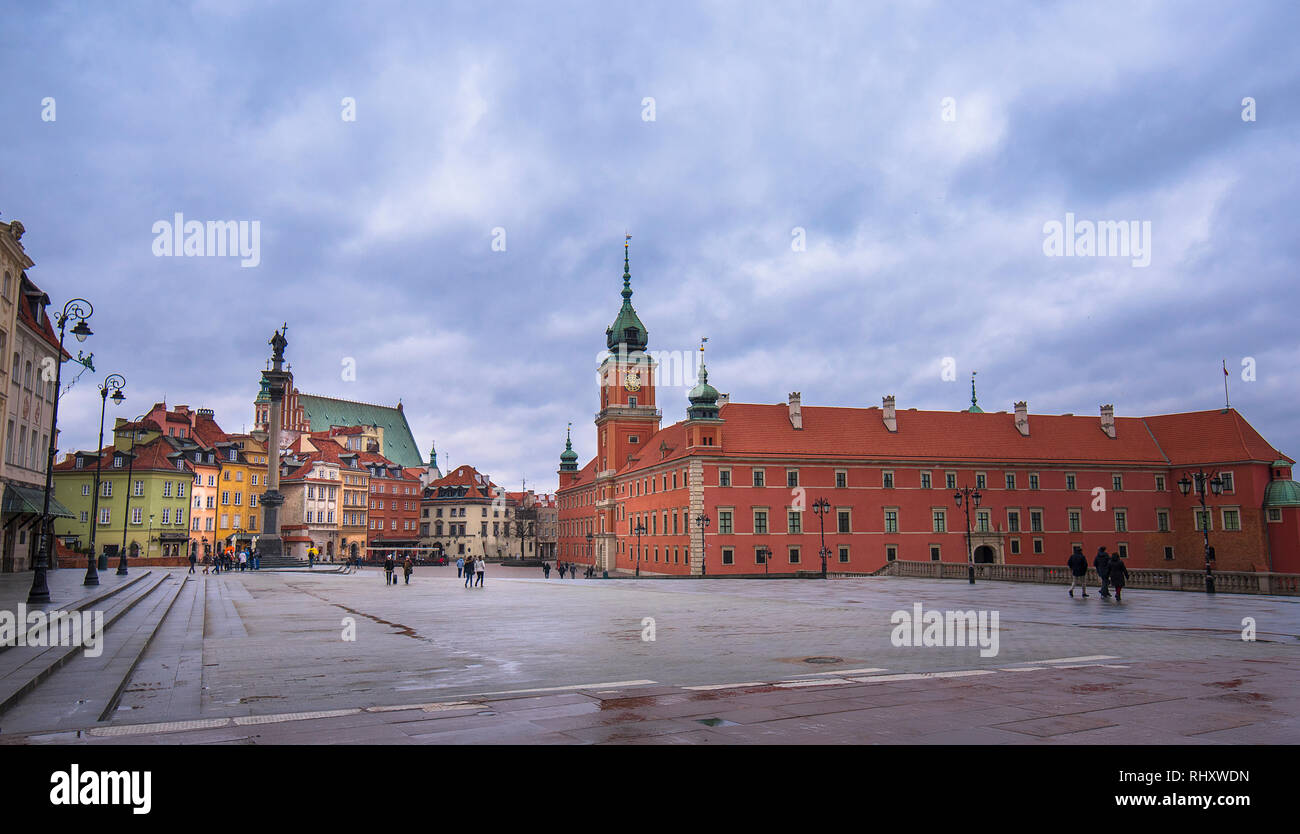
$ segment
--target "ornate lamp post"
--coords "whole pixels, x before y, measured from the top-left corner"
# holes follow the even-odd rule
[[[637,535],[637,558],[635,576],[639,578],[641,555],[641,536],[647,532],[647,528],[639,520],[633,532]]]
[[[828,501],[823,498],[819,498],[813,505],[813,511],[818,516],[821,534],[821,545],[819,553],[822,563],[822,578],[827,579],[827,557],[830,552],[825,543],[824,522],[825,516],[831,511],[831,507]]]
[[[123,533],[120,557],[117,575],[128,575],[127,550],[127,538],[130,519],[129,515],[130,501],[133,489],[133,474],[134,450],[139,431],[139,424],[144,420],[146,415],[136,417],[132,424],[130,454],[128,460],[128,476],[126,498],[123,516]]]
[[[982,498],[981,493],[976,489],[966,486],[957,491],[954,495],[956,506],[965,510],[966,532],[966,539],[968,550],[968,578],[969,584],[975,584],[975,574],[971,535],[971,511],[972,505],[978,509]]]
[[[41,539],[34,568],[33,582],[27,602],[31,604],[47,603],[51,600],[47,582],[47,572],[52,544],[52,520],[50,516],[50,502],[53,489],[52,475],[57,439],[57,417],[61,383],[61,370],[64,351],[63,347],[66,325],[70,319],[78,319],[71,332],[80,343],[93,333],[86,323],[93,312],[93,306],[84,299],[77,298],[68,301],[56,320],[59,330],[59,353],[57,357],[51,420],[50,439],[46,463],[43,507],[41,519]]]
[[[593,554],[592,545],[594,538],[594,533],[588,532],[585,537],[587,542],[588,548],[588,557],[591,558]],[[594,558],[593,560],[593,569],[594,567]]]
[[[97,448],[94,493],[92,500],[91,523],[89,538],[90,551],[88,557],[88,566],[83,585],[94,586],[100,584],[97,572],[95,546],[98,523],[97,507],[101,485],[101,478],[104,423],[109,392],[112,388],[112,398],[117,405],[125,399],[122,389],[126,382],[125,378],[119,374],[111,374],[98,386],[101,394],[101,419],[99,433],[99,444]]]
[[[707,513],[702,513],[694,518],[701,534],[701,576],[707,576],[706,551],[706,547],[705,534],[711,522],[710,518]]]
[[[1201,507],[1201,523],[1204,540],[1204,551],[1206,571],[1206,593],[1216,593],[1213,570],[1214,560],[1213,548],[1209,544],[1208,532],[1210,521],[1206,500],[1207,485],[1216,497],[1222,494],[1224,483],[1218,472],[1207,473],[1204,469],[1185,473],[1178,483],[1181,494],[1187,496],[1194,487]]]
[[[768,568],[770,563],[771,551],[765,544],[759,546],[756,551],[756,555],[763,561],[765,568],[765,577],[770,575]]]

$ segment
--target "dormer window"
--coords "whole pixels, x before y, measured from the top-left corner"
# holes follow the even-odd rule
[[[232,462],[236,461],[237,457],[237,451],[233,448],[228,451],[228,459]]]
[[[113,465],[115,468],[119,468],[122,466],[123,460],[122,456],[118,455],[114,455]]]
[[[75,468],[80,469],[84,467],[84,458],[81,456],[77,456],[75,460]]]
[[[185,466],[185,462],[183,458],[179,458],[176,462],[176,468],[180,471],[184,471]]]

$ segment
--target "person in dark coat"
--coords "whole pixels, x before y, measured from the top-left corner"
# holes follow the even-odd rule
[[[409,584],[414,565],[409,555],[408,554],[403,563],[403,568],[405,584]]]
[[[1115,553],[1110,555],[1109,570],[1109,577],[1111,584],[1114,588],[1116,601],[1121,603],[1122,599],[1122,590],[1126,584],[1128,573],[1127,568],[1119,554]]]
[[[549,579],[549,577],[551,570],[549,563],[543,562],[542,566],[545,579]]]
[[[558,566],[559,578],[564,579],[566,571],[565,563],[559,561]]]
[[[395,567],[395,563],[391,551],[385,555],[384,567],[386,578],[386,584],[392,584],[395,582],[395,578],[393,574]]]
[[[1094,558],[1093,565],[1097,572],[1101,582],[1100,593],[1101,597],[1109,597],[1109,575],[1110,557],[1107,553],[1104,545],[1098,548],[1097,556]]]
[[[1088,566],[1087,561],[1080,546],[1075,545],[1072,554],[1068,557],[1067,564],[1071,572],[1072,577],[1068,595],[1074,597],[1073,591],[1076,583],[1081,585],[1083,598],[1087,598],[1086,587],[1086,577]]]

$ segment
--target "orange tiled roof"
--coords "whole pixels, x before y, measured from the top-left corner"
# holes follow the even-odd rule
[[[896,410],[897,432],[885,428],[880,408],[801,406],[803,429],[797,430],[790,424],[788,404],[723,404],[723,447],[695,450],[711,456],[778,459],[909,460],[952,463],[993,461],[1026,464],[1168,466],[1210,462],[1291,460],[1270,445],[1235,409],[1206,411],[1148,417],[1115,417],[1116,438],[1103,433],[1099,416],[1029,414],[1030,436],[1022,436],[1015,426],[1014,412],[984,413],[910,410]],[[619,471],[620,476],[688,457],[684,420],[659,430]],[[581,469],[572,486],[588,485],[594,478],[595,459]]]

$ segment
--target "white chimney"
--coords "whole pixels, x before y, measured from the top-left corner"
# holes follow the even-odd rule
[[[798,430],[802,430],[801,404],[801,396],[800,392],[793,392],[789,394],[788,404],[789,410],[789,419],[794,429]]]
[[[1024,436],[1029,436],[1029,428],[1027,412],[1027,401],[1020,401],[1015,403],[1015,425],[1019,432]]]
[[[719,393],[717,404],[720,406],[729,403],[729,393]]]
[[[882,416],[883,422],[888,431],[893,432],[897,432],[896,411],[896,400],[894,395],[889,395],[882,398]]]
[[[1116,438],[1116,429],[1114,415],[1114,406],[1111,404],[1101,405],[1101,429],[1109,438]]]

